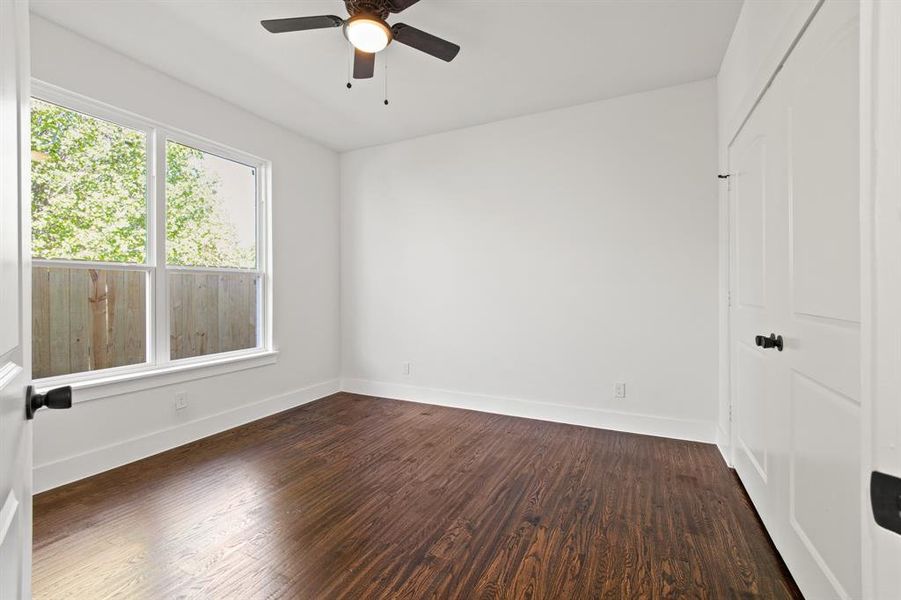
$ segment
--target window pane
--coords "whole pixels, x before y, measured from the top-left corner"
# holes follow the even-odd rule
[[[146,362],[146,296],[147,274],[141,271],[55,267],[34,267],[32,275],[33,378],[40,378],[142,363]]]
[[[247,273],[218,273],[191,271],[169,272],[170,320],[170,356],[172,360],[257,347],[257,307],[259,275]]]
[[[244,268],[256,268],[256,169],[180,144],[169,141],[166,148],[167,162],[166,200],[167,218],[167,261],[169,265]]]
[[[64,259],[132,263],[145,263],[146,233],[146,137],[144,133],[35,99],[32,103],[32,190],[33,256],[48,259]]]

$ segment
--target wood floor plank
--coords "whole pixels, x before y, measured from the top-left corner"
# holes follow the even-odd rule
[[[342,393],[34,497],[34,598],[311,598],[575,598],[801,598],[735,477],[711,445],[551,423]]]

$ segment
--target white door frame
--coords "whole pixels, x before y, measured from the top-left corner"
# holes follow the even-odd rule
[[[869,494],[869,478],[873,469],[901,477],[901,4],[894,0],[863,0],[861,6],[861,79],[860,102],[861,130],[861,289],[862,327],[861,331],[862,459],[862,547],[864,596],[869,599],[901,598],[901,537],[879,527],[874,522]]]

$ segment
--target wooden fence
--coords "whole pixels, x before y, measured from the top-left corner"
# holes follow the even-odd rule
[[[32,305],[33,377],[39,378],[141,363],[146,361],[146,297],[147,273],[139,271],[38,266],[33,268]],[[254,347],[257,343],[256,324],[258,277],[252,274],[232,273],[173,272],[169,274],[170,298],[170,357],[176,359]]]
[[[170,312],[170,355],[172,359],[184,358],[256,347],[257,343],[256,325],[258,277],[252,274],[233,273],[174,272],[169,274]]]

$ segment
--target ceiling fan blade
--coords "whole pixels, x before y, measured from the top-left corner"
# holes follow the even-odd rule
[[[337,16],[331,15],[321,15],[323,16],[300,17],[264,20],[260,23],[266,30],[272,33],[280,33],[330,28],[342,26],[344,24],[344,20]]]
[[[460,46],[437,37],[408,25],[401,23],[397,23],[392,28],[395,41],[404,44],[447,62],[452,61],[456,56],[460,50]]]
[[[389,0],[389,9],[391,13],[399,13],[408,8],[420,0]]]
[[[356,79],[365,79],[372,78],[374,74],[375,60],[375,54],[363,52],[355,48],[354,53],[353,78]]]

